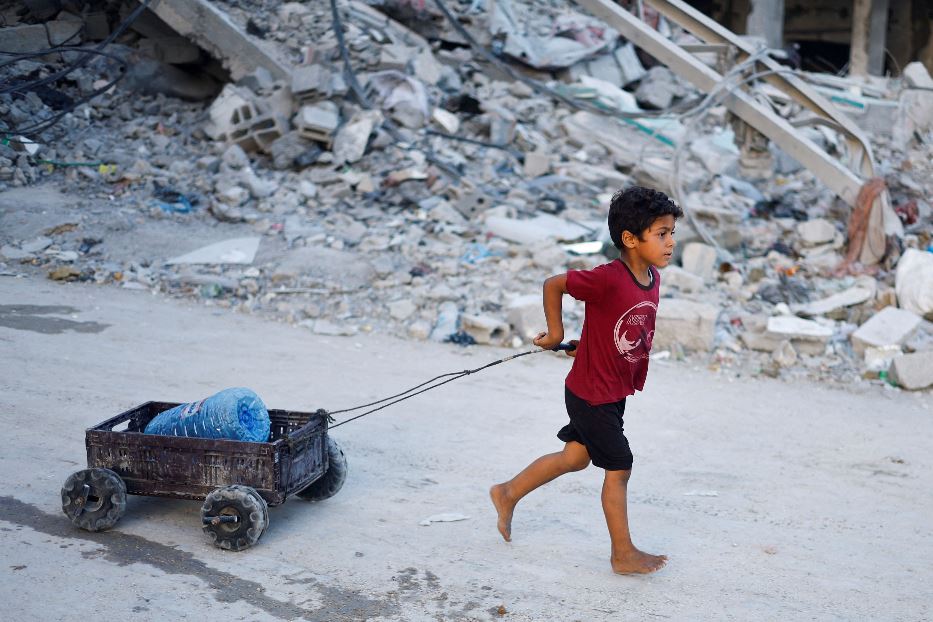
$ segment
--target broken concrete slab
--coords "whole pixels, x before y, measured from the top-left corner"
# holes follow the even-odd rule
[[[546,327],[541,296],[536,294],[515,297],[507,306],[507,317],[510,324],[516,333],[528,342]]]
[[[911,249],[907,249],[903,254],[898,262],[896,273],[895,286],[899,306],[918,315],[933,318],[933,252]]]
[[[434,108],[431,115],[431,119],[446,132],[449,134],[456,134],[460,126],[460,121],[458,116],[441,108]]]
[[[676,344],[693,351],[705,352],[711,349],[714,341],[716,321],[720,311],[718,307],[709,304],[674,298],[662,300],[658,307],[655,332],[652,345],[653,350],[672,348]]]
[[[893,345],[901,346],[912,336],[922,323],[921,317],[907,310],[889,306],[883,309],[874,315],[851,335],[852,348],[859,354],[863,354],[866,348],[872,346],[879,347]]]
[[[702,290],[704,286],[704,279],[700,276],[682,268],[674,265],[669,265],[660,271],[662,288],[674,287],[683,292],[690,293],[696,292]]]
[[[526,177],[531,178],[539,177],[548,173],[551,165],[551,157],[546,151],[534,151],[525,154],[524,158],[523,171]]]
[[[836,238],[837,230],[831,222],[821,218],[818,218],[798,223],[796,227],[796,231],[804,243],[811,246],[815,246],[832,242]]]
[[[247,237],[243,238],[233,238],[205,246],[183,255],[167,260],[165,265],[192,264],[240,264],[247,265],[253,262],[260,243],[261,237]]]
[[[486,230],[492,234],[512,242],[523,244],[534,244],[539,243],[549,238],[565,241],[572,241],[589,234],[589,230],[581,226],[558,217],[547,214],[540,214],[532,219],[522,220],[501,216],[491,215],[486,218],[485,223]]]
[[[376,127],[382,120],[382,114],[375,110],[364,110],[356,113],[351,120],[342,126],[337,133],[333,147],[334,161],[335,165],[358,162],[363,156],[370,136]]]
[[[809,320],[789,315],[768,317],[766,335],[783,340],[790,340],[794,342],[804,341],[817,343],[824,347],[832,336],[834,331],[830,328],[813,320]]]
[[[224,11],[206,0],[153,0],[148,8],[181,35],[186,37],[221,61],[235,81],[255,71],[256,67],[264,67],[277,79],[287,79],[291,74],[291,67],[263,42],[255,40],[232,21]]]
[[[706,244],[698,242],[690,242],[684,246],[681,261],[684,270],[698,276],[707,281],[714,279],[717,271],[717,253],[715,248]]]
[[[890,371],[891,378],[902,387],[909,390],[918,390],[933,386],[933,350],[925,351],[897,356],[892,360]]]
[[[873,298],[875,294],[875,287],[856,286],[822,299],[803,304],[791,305],[791,311],[809,317],[823,315],[829,315],[836,311],[852,306],[865,303]]]

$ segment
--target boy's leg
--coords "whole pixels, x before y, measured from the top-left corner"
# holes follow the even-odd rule
[[[648,573],[658,570],[666,564],[667,557],[663,555],[650,555],[639,550],[632,544],[627,515],[627,485],[632,470],[606,470],[602,493],[602,503],[611,539],[611,564],[614,572],[621,574]]]
[[[498,529],[506,541],[510,541],[511,521],[514,508],[519,500],[533,490],[563,474],[584,469],[589,465],[590,458],[585,446],[575,441],[566,442],[563,451],[545,455],[537,459],[508,482],[495,485],[490,489],[490,496],[498,514]]]

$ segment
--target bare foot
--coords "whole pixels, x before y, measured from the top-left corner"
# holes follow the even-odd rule
[[[645,574],[654,572],[662,568],[667,563],[667,556],[663,555],[654,555],[645,553],[637,549],[633,549],[631,552],[617,556],[613,555],[611,558],[611,564],[614,572],[618,574]]]
[[[498,484],[491,487],[489,492],[490,496],[498,515],[497,527],[504,540],[508,542],[511,541],[511,521],[515,503],[511,500],[506,492],[504,484]]]

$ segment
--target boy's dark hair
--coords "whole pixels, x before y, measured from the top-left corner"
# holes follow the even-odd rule
[[[663,192],[639,186],[634,186],[617,191],[611,199],[608,220],[608,226],[613,244],[618,248],[622,248],[622,233],[627,230],[641,239],[641,235],[659,217],[671,215],[676,219],[683,217],[683,212],[680,207]]]

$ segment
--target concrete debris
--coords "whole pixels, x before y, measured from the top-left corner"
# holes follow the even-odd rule
[[[892,379],[902,387],[909,390],[918,390],[933,386],[933,350],[897,356],[892,360],[890,371]]]
[[[914,249],[907,249],[899,260],[896,272],[895,286],[899,306],[906,310],[933,320],[933,252]]]
[[[853,349],[858,353],[864,353],[865,349],[872,346],[877,347],[894,345],[901,346],[911,337],[920,326],[922,318],[909,311],[890,306],[884,308],[859,327],[851,336]]]
[[[681,260],[684,270],[698,276],[706,281],[713,279],[717,271],[717,254],[715,248],[705,244],[697,242],[690,242],[684,246]]]
[[[716,321],[721,309],[709,304],[674,298],[663,300],[659,306],[656,321],[656,326],[652,348],[668,349],[677,344],[691,351],[707,352],[712,348],[715,336]]]
[[[550,273],[592,268],[617,256],[606,229],[606,209],[614,191],[633,184],[652,186],[676,196],[690,216],[677,224],[675,259],[663,272],[653,359],[705,363],[725,373],[804,377],[845,384],[897,380],[905,389],[924,386],[933,329],[920,318],[933,318],[933,104],[930,75],[922,64],[907,64],[901,77],[858,82],[825,74],[800,74],[840,106],[846,105],[868,133],[882,180],[868,184],[858,208],[850,210],[800,162],[719,106],[684,109],[703,96],[662,65],[645,68],[636,48],[600,21],[543,1],[446,4],[469,32],[519,72],[541,79],[534,66],[556,71],[548,87],[582,104],[577,108],[487,63],[439,16],[400,22],[357,0],[341,4],[346,54],[367,102],[353,96],[327,3],[272,2],[249,7],[231,0],[154,3],[165,22],[142,19],[112,52],[131,61],[127,78],[76,108],[51,129],[34,135],[16,129],[55,115],[61,104],[40,90],[0,95],[0,112],[10,139],[0,146],[0,198],[8,205],[26,205],[0,226],[0,271],[92,282],[204,300],[204,304],[271,316],[328,336],[388,331],[414,339],[527,347],[544,326],[540,286]],[[829,127],[811,124],[793,100],[762,85],[747,92],[768,95],[794,131],[835,159],[850,153],[845,137]],[[44,49],[82,24],[66,5],[36,40],[36,24],[12,21],[0,30],[0,50]],[[120,69],[105,58],[75,70],[55,87],[75,102],[108,84]],[[118,1],[109,3],[69,44],[96,45],[116,22]],[[3,81],[64,68],[59,53],[0,67]],[[585,305],[564,300],[567,338],[578,337]],[[886,186],[891,210],[872,210],[872,197]],[[193,251],[184,240],[231,239]],[[618,116],[661,109],[661,117]]]

